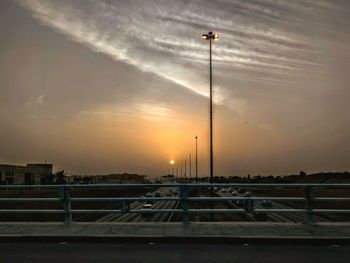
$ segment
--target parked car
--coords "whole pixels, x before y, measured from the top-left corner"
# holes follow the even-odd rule
[[[154,196],[157,197],[161,197],[161,193],[160,192],[156,192]]]

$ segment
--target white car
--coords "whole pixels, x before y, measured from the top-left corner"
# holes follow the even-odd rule
[[[146,205],[145,203],[141,209],[141,216],[143,216],[152,215],[149,213],[148,212],[152,210],[152,204],[148,203],[146,203]]]
[[[237,196],[238,194],[239,193],[235,190],[232,190],[231,193],[232,196]]]

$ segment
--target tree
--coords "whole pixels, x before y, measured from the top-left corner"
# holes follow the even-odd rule
[[[56,180],[56,184],[65,184],[66,182],[66,172],[65,174],[64,170],[60,171],[59,171],[54,174]]]
[[[303,171],[300,171],[299,174],[300,177],[305,177],[306,175],[307,174]]]

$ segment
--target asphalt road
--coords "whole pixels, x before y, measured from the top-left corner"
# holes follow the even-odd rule
[[[301,212],[284,213],[268,212],[268,221],[277,222],[304,222],[306,221],[306,217],[305,213]],[[295,207],[293,207],[273,201],[272,204],[272,209],[291,209]],[[217,191],[217,195],[224,197],[233,197],[233,195],[227,192],[223,193],[221,188],[221,190]],[[254,208],[263,209],[270,209],[265,207],[261,204],[261,201],[256,201],[255,199],[254,204]],[[314,216],[314,220],[317,222],[321,222],[328,221],[323,218],[319,216],[315,215]],[[256,221],[252,214],[246,214],[252,221]],[[243,196],[242,194],[238,194],[237,196]]]
[[[73,243],[0,243],[0,263],[48,263],[55,262],[63,263],[78,262],[91,263],[89,262],[100,263],[118,262],[129,263],[139,262],[148,263],[178,262],[185,263],[201,263],[218,262],[223,263],[230,262],[239,263],[246,262],[293,263],[297,262],[308,263],[319,263],[328,262],[337,263],[349,262],[350,252],[350,246],[325,245],[313,246],[261,245],[251,245],[247,244],[235,245],[213,245],[191,244],[135,244]]]
[[[98,222],[167,222],[172,215],[173,214],[167,213],[162,213],[152,214],[147,217],[144,217],[139,214],[133,213],[127,213],[123,214],[109,214],[96,220]],[[152,206],[153,209],[171,209],[177,207],[177,201],[156,201]],[[145,203],[144,201],[138,201],[130,203],[130,209],[136,210],[141,209]],[[155,192],[161,193],[163,197],[173,188],[162,187],[162,188],[161,188],[151,193],[154,195]]]

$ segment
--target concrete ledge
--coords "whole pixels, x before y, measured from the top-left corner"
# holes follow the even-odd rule
[[[74,223],[68,226],[61,223],[5,223],[0,224],[0,241],[45,241],[68,241],[81,242],[85,241],[104,242],[162,242],[171,243],[176,242],[215,243],[237,243],[252,242],[275,243],[286,242],[310,244],[310,242],[321,243],[350,243],[350,223],[319,223],[312,225],[307,225],[295,223],[261,223],[255,222],[233,223],[218,222],[212,223],[193,223],[186,225],[179,223]]]

